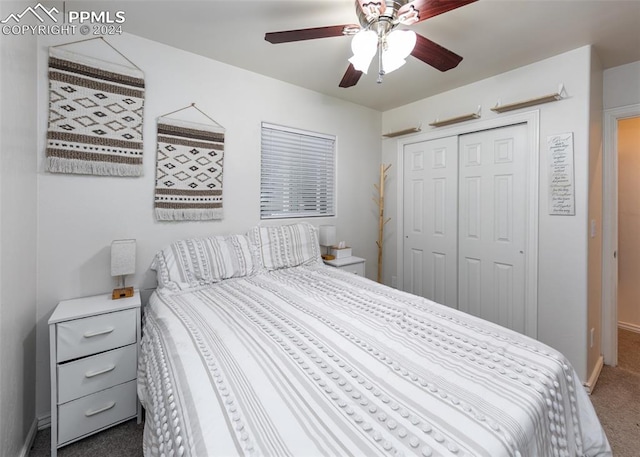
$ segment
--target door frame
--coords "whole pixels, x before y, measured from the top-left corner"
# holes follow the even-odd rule
[[[397,177],[398,181],[396,229],[397,237],[397,284],[404,284],[404,274],[403,224],[404,216],[404,145],[446,137],[455,136],[524,123],[527,127],[528,160],[526,166],[526,189],[527,205],[525,212],[527,219],[525,225],[525,247],[526,251],[525,274],[525,334],[537,339],[538,253],[539,186],[539,139],[540,135],[539,120],[540,114],[539,110],[535,110],[487,120],[471,121],[467,123],[442,129],[435,129],[425,133],[397,140]]]
[[[602,350],[605,365],[617,366],[618,350],[618,315],[617,302],[618,264],[617,259],[614,255],[618,248],[618,126],[618,121],[627,118],[640,116],[640,103],[604,110],[603,125],[603,240],[602,251],[603,255],[602,276]]]

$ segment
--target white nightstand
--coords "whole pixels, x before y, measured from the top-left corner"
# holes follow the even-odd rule
[[[326,260],[323,262],[327,265],[365,277],[365,265],[366,259],[354,256],[350,256],[352,257],[337,258],[333,260]]]
[[[56,457],[57,449],[92,434],[137,416],[139,423],[141,419],[141,408],[136,394],[138,352],[141,333],[140,321],[141,306],[140,291],[136,290],[133,297],[115,300],[108,294],[61,301],[49,319],[51,379],[51,456]]]

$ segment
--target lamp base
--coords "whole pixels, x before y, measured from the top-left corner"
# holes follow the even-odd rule
[[[128,287],[124,288],[118,288],[113,290],[112,295],[112,299],[117,299],[133,297],[134,293],[134,288],[132,287]]]
[[[324,254],[320,256],[322,257],[322,259],[326,261],[332,260],[336,259],[334,258],[336,257],[330,254]]]

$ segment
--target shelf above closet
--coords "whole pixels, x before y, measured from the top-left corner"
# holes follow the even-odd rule
[[[420,126],[416,127],[413,127],[384,134],[381,136],[388,138],[392,138],[396,137],[413,133],[417,133],[421,131],[421,130]]]
[[[562,99],[566,97],[566,92],[563,84],[561,84],[558,92],[551,94],[518,102],[502,105],[498,102],[495,107],[490,109],[495,112],[500,113],[506,112],[522,108],[529,107],[541,104],[557,101]]]
[[[471,120],[477,119],[481,117],[481,106],[479,106],[476,112],[471,113],[458,116],[442,120],[437,119],[428,125],[434,127],[440,127]]]

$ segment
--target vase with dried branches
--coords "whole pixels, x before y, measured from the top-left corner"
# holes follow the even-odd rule
[[[387,177],[387,173],[391,165],[380,164],[380,174],[379,183],[374,185],[377,192],[377,197],[372,198],[378,207],[378,238],[376,242],[378,249],[378,261],[377,282],[382,283],[382,277],[383,255],[384,227],[390,220],[390,218],[385,219],[384,212],[384,201],[385,181]]]

